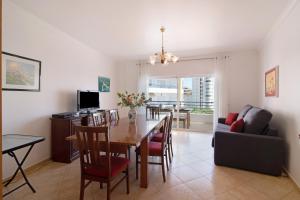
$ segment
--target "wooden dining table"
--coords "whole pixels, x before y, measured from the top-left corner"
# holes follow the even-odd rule
[[[165,119],[167,115],[163,114],[158,117],[159,118],[153,119],[149,119],[144,115],[137,115],[135,123],[130,123],[127,117],[121,118],[115,123],[111,123],[109,126],[109,134],[110,142],[118,144],[140,147],[141,164],[140,171],[140,188],[148,188],[148,147],[149,137],[155,129],[159,129],[162,125],[163,120]],[[76,135],[73,135],[66,138],[66,140],[76,142]]]

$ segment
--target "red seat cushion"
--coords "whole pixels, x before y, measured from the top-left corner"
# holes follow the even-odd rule
[[[162,143],[160,142],[151,142],[153,141],[149,142],[149,155],[152,156],[159,156],[161,155],[162,147]]]
[[[162,142],[163,138],[163,133],[156,133],[151,139],[151,141],[158,142]]]
[[[233,132],[242,132],[244,127],[244,122],[243,118],[242,118],[238,120],[233,123],[232,124],[230,128],[230,131]]]
[[[237,119],[238,115],[238,113],[229,113],[225,121],[226,126],[227,125],[230,125]]]
[[[113,177],[117,175],[123,170],[124,170],[129,163],[130,162],[128,159],[120,157],[111,157],[111,177]],[[92,176],[103,177],[107,177],[107,171],[105,167],[105,166],[101,166],[97,167],[93,166],[92,167],[88,167],[85,169],[85,173]],[[105,165],[105,159],[104,157],[102,163]]]

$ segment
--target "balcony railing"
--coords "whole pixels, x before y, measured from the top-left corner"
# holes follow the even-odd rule
[[[190,109],[192,113],[199,114],[212,114],[214,110],[214,102],[195,101],[179,101],[179,104],[180,108],[186,108]],[[152,101],[147,104],[156,105],[158,105],[163,108],[164,107],[172,107],[176,108],[177,104],[177,101]]]

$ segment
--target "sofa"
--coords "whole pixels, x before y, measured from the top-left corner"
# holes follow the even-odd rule
[[[243,131],[239,132],[230,132],[230,126],[225,124],[225,118],[219,118],[214,133],[212,144],[214,148],[214,161],[216,165],[226,166],[235,168],[248,170],[280,177],[284,160],[284,140],[278,136],[277,130],[270,128],[269,125],[272,115],[269,111],[249,105],[246,105],[238,114],[237,120],[243,118],[244,124]]]

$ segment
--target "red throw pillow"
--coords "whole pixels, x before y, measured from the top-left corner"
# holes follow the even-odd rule
[[[242,118],[238,120],[233,123],[232,124],[230,128],[230,131],[233,132],[242,132],[244,127],[244,122],[243,118]]]
[[[229,113],[225,121],[226,126],[227,125],[230,125],[237,119],[238,115],[238,113]]]

